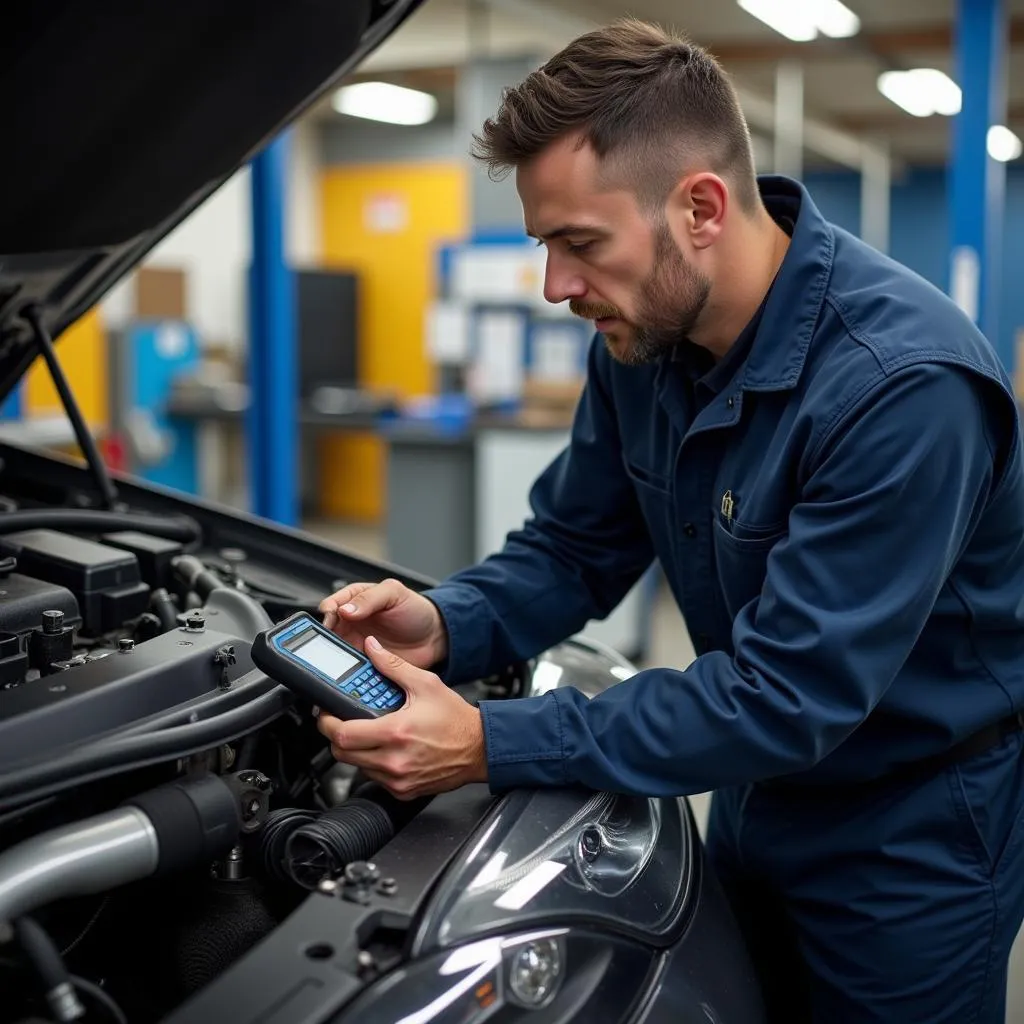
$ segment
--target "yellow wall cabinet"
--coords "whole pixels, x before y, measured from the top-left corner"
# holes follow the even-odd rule
[[[359,348],[360,382],[363,387],[392,391],[399,399],[434,393],[434,380],[424,344],[424,322],[427,305],[437,295],[436,266],[439,246],[464,240],[468,231],[468,176],[462,163],[449,162],[336,166],[325,171],[322,178],[323,265],[357,273],[359,281]],[[384,444],[373,435],[326,435],[320,448],[321,511],[325,516],[371,522],[379,520],[386,505]]]

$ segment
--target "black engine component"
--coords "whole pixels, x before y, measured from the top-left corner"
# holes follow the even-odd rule
[[[300,826],[289,837],[285,845],[287,868],[290,876],[298,884],[309,890],[314,890],[322,879],[336,875],[353,862],[364,861],[374,856],[394,835],[394,825],[386,810],[378,804],[362,798],[353,798],[343,805],[323,813],[316,821]]]
[[[174,540],[146,534],[139,531],[127,530],[103,534],[101,538],[102,543],[133,553],[138,561],[142,579],[153,589],[163,586],[168,582],[172,560],[183,552],[182,544]]]
[[[178,996],[185,997],[200,990],[221,974],[236,960],[272,930],[278,923],[268,908],[261,886],[255,879],[245,877],[237,879],[210,879],[200,891],[201,899],[192,900],[169,936],[170,941],[165,962],[171,964],[177,976]]]
[[[243,828],[243,815],[237,791],[227,780],[210,773],[203,773],[172,782],[133,797],[124,803],[142,810],[150,822],[159,843],[159,863],[156,870],[161,874],[174,873],[192,864],[204,863],[225,852],[235,843]]]
[[[144,613],[148,601],[149,588],[140,578],[138,559],[132,553],[48,529],[34,529],[8,534],[0,538],[0,550],[15,555],[21,568],[30,574],[44,578],[52,584],[66,587],[75,596],[85,631],[97,634],[120,628],[126,621]]]
[[[64,614],[61,610],[51,609],[42,613],[41,627],[30,634],[28,648],[28,658],[30,666],[38,670],[41,675],[48,675],[61,669],[54,667],[56,663],[65,662],[73,656],[74,629],[64,623]]]
[[[53,662],[71,657],[75,626],[82,624],[75,596],[67,588],[14,572],[18,560],[9,556],[0,563],[0,691],[25,683],[27,671],[32,667],[47,675],[51,671]]]
[[[79,609],[75,596],[66,587],[11,571],[16,561],[12,558],[5,563],[0,563],[0,631],[26,636],[41,625],[44,611],[57,610],[63,613],[65,625],[74,627],[82,624]]]
[[[241,813],[243,834],[257,832],[262,826],[268,815],[272,785],[270,779],[262,773],[251,769],[246,769],[226,777],[225,781],[234,793]]]
[[[29,685],[0,693],[0,776],[11,766],[44,748],[53,750],[125,726],[220,688],[224,668],[214,656],[226,644],[236,645],[236,663],[227,669],[232,681],[252,669],[246,644],[232,636],[210,631],[184,633],[177,630],[94,661],[87,661],[41,685]]]
[[[5,690],[20,685],[24,682],[28,668],[28,654],[23,650],[21,638],[15,633],[1,632],[0,637],[0,690]]]

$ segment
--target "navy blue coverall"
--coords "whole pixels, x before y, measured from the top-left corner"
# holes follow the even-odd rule
[[[940,753],[1024,707],[1024,466],[1013,392],[991,346],[949,299],[922,279],[824,220],[802,185],[770,176],[759,182],[769,212],[793,232],[788,253],[761,310],[721,361],[683,340],[658,364],[634,368],[615,363],[596,338],[569,445],[531,489],[532,517],[500,552],[429,591],[447,626],[450,652],[441,674],[450,682],[472,679],[544,650],[612,610],[655,558],[660,562],[699,654],[689,668],[649,668],[589,701],[570,687],[519,700],[481,703],[491,788],[572,784],[649,795],[716,791],[706,844],[785,1018],[799,1021],[797,963],[805,965],[814,1021],[1003,1024],[1007,953],[1024,914],[1024,775],[1019,728],[981,751],[915,777],[899,767]],[[785,922],[791,923],[798,960],[781,964]]]

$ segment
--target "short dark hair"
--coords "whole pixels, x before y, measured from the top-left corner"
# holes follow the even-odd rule
[[[497,180],[532,159],[554,141],[570,133],[578,133],[603,162],[607,158],[609,179],[633,189],[643,207],[654,208],[663,202],[685,167],[697,159],[728,182],[742,209],[752,214],[759,202],[750,134],[734,88],[714,56],[682,35],[628,17],[578,37],[518,85],[504,90],[499,110],[474,137],[473,156],[487,164],[491,178]]]

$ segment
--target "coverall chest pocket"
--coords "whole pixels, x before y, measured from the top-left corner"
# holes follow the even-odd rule
[[[766,575],[768,557],[772,548],[788,534],[786,524],[763,526],[748,526],[733,520],[725,523],[718,509],[713,511],[716,567],[718,580],[729,617],[733,620],[742,608],[761,593]]]
[[[673,551],[672,537],[672,482],[668,477],[627,460],[624,460],[627,473],[633,484],[639,505],[658,555],[664,557]]]

